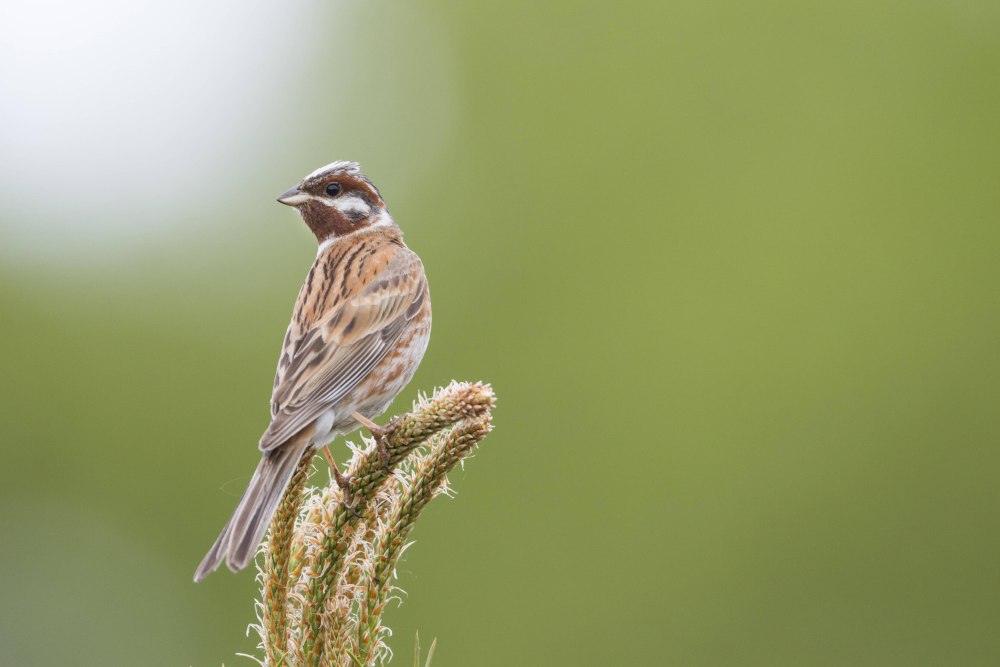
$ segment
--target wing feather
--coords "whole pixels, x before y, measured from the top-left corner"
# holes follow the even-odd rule
[[[408,321],[417,314],[426,290],[426,281],[419,258],[406,248],[398,248],[385,268],[358,293],[340,301],[324,314],[295,342],[285,369],[279,368],[272,399],[272,420],[260,441],[260,450],[268,451],[284,443],[352,391],[395,346]]]

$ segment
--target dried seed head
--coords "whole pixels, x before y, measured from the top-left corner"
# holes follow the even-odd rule
[[[380,620],[388,602],[403,592],[391,584],[399,558],[410,545],[405,540],[421,511],[434,496],[448,492],[447,473],[462,462],[489,432],[495,397],[489,384],[454,382],[428,396],[420,395],[411,412],[393,420],[385,438],[391,472],[387,470],[373,441],[364,440],[364,449],[353,447],[346,474],[352,478],[353,509],[345,506],[343,490],[334,482],[319,490],[304,490],[313,453],[303,458],[271,526],[258,579],[262,590],[257,626],[266,665],[372,665],[388,660],[392,654],[385,641],[392,633]]]

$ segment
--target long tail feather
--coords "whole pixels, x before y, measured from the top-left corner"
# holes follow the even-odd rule
[[[244,568],[253,557],[289,483],[296,467],[309,443],[305,439],[290,442],[264,454],[249,484],[234,513],[197,569],[194,578],[196,582],[202,580],[225,560],[230,570],[237,571]]]

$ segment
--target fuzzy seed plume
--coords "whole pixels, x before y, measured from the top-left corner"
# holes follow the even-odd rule
[[[367,667],[387,662],[393,654],[387,642],[391,632],[382,619],[389,602],[400,597],[401,591],[394,583],[397,563],[408,547],[408,537],[423,509],[434,497],[448,492],[447,474],[469,456],[492,429],[492,414],[496,398],[491,386],[481,382],[455,382],[419,397],[410,412],[390,421],[382,441],[389,455],[387,467],[374,440],[364,439],[364,447],[354,447],[345,471],[351,482],[347,495],[332,479],[319,489],[306,487],[314,456],[312,449],[300,461],[261,550],[258,579],[261,588],[256,629],[260,637],[261,663],[268,666],[297,667],[320,666]]]

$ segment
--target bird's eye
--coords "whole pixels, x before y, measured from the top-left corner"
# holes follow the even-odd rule
[[[325,193],[330,197],[334,197],[340,194],[342,190],[340,183],[333,182],[326,185],[325,189]]]

